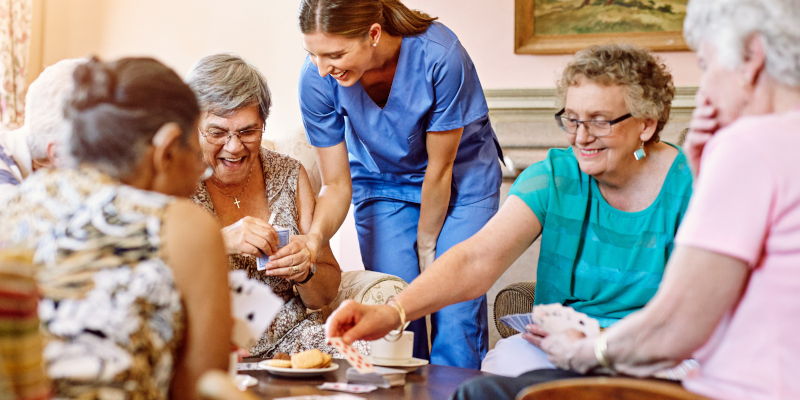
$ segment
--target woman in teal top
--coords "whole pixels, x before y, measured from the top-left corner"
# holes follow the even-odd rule
[[[558,89],[565,108],[556,114],[556,122],[564,131],[570,149],[550,150],[547,159],[528,168],[518,179],[501,209],[478,233],[445,253],[424,273],[393,300],[404,308],[406,320],[415,319],[446,305],[483,295],[511,264],[541,235],[542,242],[537,274],[536,303],[562,303],[598,319],[604,327],[644,306],[656,290],[673,245],[673,239],[688,203],[692,188],[692,177],[684,155],[677,147],[660,141],[659,135],[667,121],[675,91],[671,76],[664,65],[645,50],[627,45],[593,46],[578,53],[562,74]],[[527,333],[500,340],[484,359],[481,370],[508,376],[516,376],[528,370],[553,367],[537,346],[546,334],[535,325],[529,325]],[[348,304],[339,308],[328,320],[328,336],[342,336],[345,342],[363,338],[374,338],[396,327],[403,316],[391,306],[372,306]],[[482,392],[477,398],[498,398],[503,394]]]

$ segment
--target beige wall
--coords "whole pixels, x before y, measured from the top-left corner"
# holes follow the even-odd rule
[[[137,0],[35,0],[41,13],[41,31],[34,34],[32,70],[37,71],[37,64],[49,65],[61,59],[96,54],[104,58],[138,55],[154,56],[174,68],[183,75],[193,63],[202,56],[217,52],[236,52],[256,64],[266,75],[276,101],[267,128],[268,136],[276,141],[302,132],[296,87],[299,69],[305,55],[296,25],[297,0]],[[477,66],[484,89],[550,87],[569,56],[548,56],[514,55],[513,50],[513,16],[514,0],[406,0],[406,4],[436,16],[458,34]],[[695,86],[700,78],[693,53],[663,53],[668,65],[673,69],[677,86]]]

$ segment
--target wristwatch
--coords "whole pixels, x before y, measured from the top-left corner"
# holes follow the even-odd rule
[[[307,277],[303,280],[296,283],[298,284],[304,284],[308,282],[314,275],[316,271],[316,264],[314,263],[309,271]]]

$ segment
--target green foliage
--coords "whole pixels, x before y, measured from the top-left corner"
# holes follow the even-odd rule
[[[535,34],[543,35],[609,33],[676,31],[681,31],[683,22],[687,0],[616,0],[610,5],[604,5],[608,0],[593,0],[586,6],[580,7],[584,0],[536,0],[536,9],[534,26]]]

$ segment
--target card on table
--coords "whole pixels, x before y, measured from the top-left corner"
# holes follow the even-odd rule
[[[371,392],[378,389],[378,387],[374,385],[358,384],[352,384],[340,382],[327,382],[323,384],[316,387],[319,389],[324,390],[340,391],[350,393],[366,393]]]
[[[356,349],[353,346],[345,344],[340,337],[328,339],[329,344],[337,348],[344,357],[359,373],[366,374],[375,372],[374,366]]]
[[[229,282],[231,294],[231,303],[232,313],[235,319],[234,323],[233,340],[235,345],[245,349],[252,348],[284,305],[283,300],[274,294],[268,285],[247,278],[247,273],[243,269],[229,272]]]

